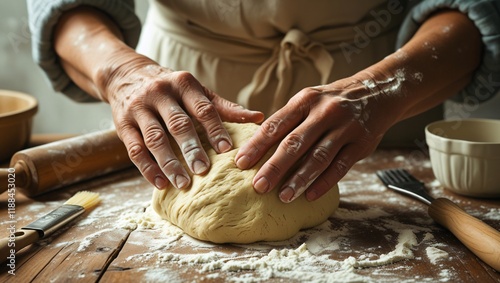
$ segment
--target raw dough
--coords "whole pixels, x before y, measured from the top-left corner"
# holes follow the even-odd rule
[[[276,241],[288,239],[297,233],[301,229],[312,227],[323,223],[338,207],[339,200],[338,187],[334,186],[329,192],[319,199],[312,202],[307,201],[303,195],[291,203],[287,204],[281,202],[278,197],[280,185],[269,193],[262,195],[257,194],[252,187],[252,180],[263,162],[268,159],[274,150],[270,150],[260,163],[249,170],[242,171],[235,166],[234,159],[238,148],[252,136],[259,126],[254,124],[242,124],[224,123],[233,140],[235,149],[229,152],[221,154],[216,154],[207,141],[202,139],[203,144],[212,163],[209,173],[204,176],[192,176],[192,186],[186,190],[180,190],[170,187],[163,190],[155,190],[153,194],[152,203],[153,208],[160,216],[181,228],[189,235],[195,238],[216,243],[250,243],[260,241]],[[181,156],[178,150],[176,156]]]

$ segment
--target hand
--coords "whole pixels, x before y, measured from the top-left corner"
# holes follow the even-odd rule
[[[300,161],[300,165],[283,184],[282,188],[291,188],[281,192],[280,197],[285,201],[291,201],[307,190],[306,197],[311,201],[322,195],[342,177],[354,163],[373,151],[384,133],[394,123],[427,110],[440,103],[465,86],[478,66],[483,48],[480,33],[467,16],[457,11],[444,11],[428,18],[408,43],[395,53],[367,69],[349,78],[328,85],[304,89],[264,123],[261,129],[236,156],[237,165],[242,169],[251,168],[273,145],[281,143],[276,152],[257,174],[254,180],[254,188],[260,192],[268,191],[276,186],[294,164]],[[54,45],[59,61],[72,80],[88,93],[111,104],[118,133],[128,148],[130,156],[147,180],[161,188],[165,182],[165,175],[176,187],[186,187],[190,178],[172,153],[165,134],[169,130],[181,148],[192,172],[204,172],[209,165],[193,128],[193,120],[200,122],[207,131],[211,143],[218,152],[225,150],[225,142],[231,143],[219,120],[233,121],[260,122],[263,118],[262,113],[245,110],[222,99],[199,84],[188,72],[173,72],[138,54],[124,43],[121,31],[108,15],[88,6],[82,6],[63,13],[54,31]],[[397,71],[405,71],[407,76],[399,76]]]
[[[210,143],[217,152],[224,152],[232,148],[232,141],[222,124],[221,120],[233,122],[262,122],[263,113],[246,110],[242,107],[223,99],[203,86],[188,72],[176,72],[162,67],[150,59],[137,53],[123,42],[123,37],[120,30],[110,17],[97,9],[87,6],[80,6],[64,13],[56,26],[54,34],[54,46],[62,66],[74,82],[84,90],[96,98],[109,102],[111,107],[117,132],[127,148],[130,158],[148,181],[160,189],[165,188],[169,180],[176,188],[186,188],[190,183],[190,176],[173,152],[167,136],[168,131],[178,145],[189,168],[195,174],[204,174],[208,169],[210,164],[193,125],[199,122],[206,132]]]
[[[320,197],[336,184],[348,171],[354,163],[373,152],[385,132],[395,121],[389,117],[398,117],[398,113],[389,107],[388,100],[398,100],[397,96],[391,96],[387,91],[401,83],[396,80],[379,83],[376,88],[372,86],[370,77],[363,80],[352,78],[338,81],[332,84],[304,89],[297,94],[281,109],[265,121],[258,132],[241,148],[235,158],[235,162],[240,169],[247,169],[253,166],[270,148],[279,143],[276,151],[257,173],[253,180],[254,189],[260,193],[265,193],[273,189],[283,180],[279,197],[284,202],[291,202],[306,191],[306,198],[311,201]],[[295,167],[294,172],[288,172]],[[398,109],[404,107],[392,107]],[[300,163],[298,167],[293,166]],[[285,181],[285,176],[289,176]]]
[[[134,52],[121,55],[112,62],[125,62],[110,68],[110,73],[102,77],[106,79],[97,85],[102,86],[103,97],[110,103],[118,134],[127,148],[130,158],[148,181],[161,190],[167,185],[167,178],[176,188],[186,188],[190,183],[190,176],[172,151],[167,134],[171,134],[180,148],[189,170],[195,174],[205,174],[211,165],[196,133],[194,124],[199,122],[206,132],[211,145],[219,153],[232,149],[232,140],[220,121],[243,122],[262,122],[263,113],[247,110],[220,97],[203,86],[189,72],[177,72],[164,68],[147,58]]]
[[[307,200],[315,200],[325,193],[343,177],[355,162],[365,157],[374,150],[389,127],[402,120],[423,112],[439,104],[456,93],[468,84],[480,61],[482,46],[480,34],[472,21],[465,15],[457,11],[446,10],[436,14],[425,21],[409,42],[396,52],[350,78],[344,79],[328,85],[304,89],[292,98],[289,103],[263,123],[261,130],[252,137],[246,145],[241,148],[235,158],[237,166],[243,170],[252,166],[274,145],[280,143],[276,151],[257,173],[252,183],[256,191],[262,193],[270,191],[282,181],[280,197],[283,202],[293,201],[305,191]],[[299,164],[298,168],[291,170],[294,164]],[[291,176],[284,180],[289,172]]]

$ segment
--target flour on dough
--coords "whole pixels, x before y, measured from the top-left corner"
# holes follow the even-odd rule
[[[318,225],[327,220],[333,213],[338,206],[339,200],[338,186],[335,186],[319,199],[312,202],[307,201],[303,195],[291,203],[287,204],[280,202],[278,195],[281,184],[271,192],[263,195],[257,194],[252,187],[252,180],[260,167],[271,155],[274,150],[270,150],[267,154],[256,166],[248,170],[239,170],[233,161],[238,149],[258,130],[259,126],[254,124],[243,124],[225,123],[225,126],[232,138],[235,149],[227,153],[217,154],[201,133],[202,143],[212,163],[209,173],[203,176],[193,175],[191,187],[185,190],[179,190],[169,186],[163,190],[155,190],[153,194],[152,203],[153,208],[162,218],[183,229],[185,233],[197,239],[217,243],[250,243],[260,241],[278,241],[290,238],[300,230]],[[177,149],[176,155],[183,161],[180,153]]]

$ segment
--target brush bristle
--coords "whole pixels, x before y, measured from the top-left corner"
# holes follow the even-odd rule
[[[92,207],[98,204],[100,200],[99,198],[99,194],[94,192],[85,191],[81,191],[79,192],[78,192],[72,197],[65,202],[65,204],[73,205],[77,205],[81,206],[85,209],[91,208]]]

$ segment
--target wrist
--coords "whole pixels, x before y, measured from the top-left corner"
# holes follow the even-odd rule
[[[371,94],[392,107],[397,111],[397,120],[405,119],[408,111],[423,98],[420,91],[424,84],[424,74],[412,64],[410,59],[405,56],[404,51],[398,50],[383,60],[361,71],[355,75],[363,85]]]
[[[408,77],[407,73],[403,69],[395,68],[390,68],[387,66],[374,65],[357,73],[347,79],[348,86],[342,88],[349,106],[351,103],[359,114],[360,119],[363,118],[362,124],[368,129],[371,134],[378,136],[384,133],[392,126],[398,122],[406,118],[406,114],[411,106],[411,96],[408,92],[413,79]]]
[[[94,85],[96,93],[102,101],[109,103],[112,98],[113,89],[116,89],[115,85],[119,83],[117,82],[132,66],[131,65],[137,55],[134,51],[125,46],[117,46],[112,49],[113,51],[108,54],[93,67],[90,77]]]
[[[107,101],[107,96],[102,83],[107,79],[103,79],[104,74],[103,70],[109,69],[113,69],[113,65],[119,63],[117,55],[123,53],[130,53],[134,51],[122,41],[122,35],[120,30],[113,20],[105,14],[97,9],[87,6],[79,6],[66,12],[62,15],[55,28],[54,35],[54,47],[63,68],[74,82],[85,91],[96,98]]]

